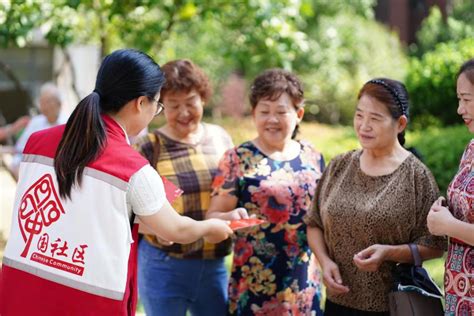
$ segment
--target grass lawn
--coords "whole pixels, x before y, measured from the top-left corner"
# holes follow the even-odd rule
[[[353,127],[341,126],[332,126],[324,124],[320,124],[315,122],[303,122],[300,127],[300,134],[297,138],[308,140],[323,154],[326,161],[327,162],[335,156],[348,150],[358,148],[358,141],[352,128]],[[239,120],[225,119],[217,121],[213,121],[213,123],[218,124],[226,129],[232,137],[235,144],[237,145],[245,141],[255,138],[257,135],[255,127],[251,119],[247,118],[248,119]]]

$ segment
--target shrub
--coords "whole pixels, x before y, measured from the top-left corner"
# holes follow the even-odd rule
[[[455,83],[455,77],[461,64],[468,59],[474,57],[474,39],[470,38],[459,42],[442,43],[436,46],[435,50],[427,53],[420,59],[414,57],[411,61],[411,65],[405,81],[410,97],[412,106],[410,111],[414,122],[419,118],[426,122],[431,121],[425,116],[436,116],[444,125],[449,125],[458,123],[459,119],[456,113],[457,101]],[[422,122],[421,127],[425,127]]]
[[[465,39],[474,37],[474,27],[472,24],[472,11],[474,8],[474,3],[462,3],[462,1],[455,1],[454,5],[449,14],[446,18],[443,18],[440,10],[437,6],[433,6],[430,11],[430,15],[423,21],[421,28],[417,33],[417,43],[410,47],[412,54],[419,57],[428,52],[435,49],[436,45],[443,42],[458,42]]]
[[[336,123],[351,124],[358,91],[366,81],[375,77],[384,76],[400,80],[405,77],[408,64],[406,57],[397,35],[375,21],[348,14],[340,14],[334,17],[325,17],[321,18],[316,32],[309,35],[314,40],[310,42],[311,46],[310,65],[304,64],[305,68],[298,71],[305,84],[305,95],[307,100],[306,119],[316,118],[319,122],[338,124]]]
[[[460,159],[465,148],[473,136],[471,135],[465,126],[458,125],[444,128],[437,128],[433,127],[422,131],[417,131],[409,133],[407,137],[407,142],[418,149],[422,154],[424,162],[432,172],[439,186],[442,195],[446,195],[446,189],[452,179],[458,170]]]

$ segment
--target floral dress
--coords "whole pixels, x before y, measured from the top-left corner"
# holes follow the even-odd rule
[[[446,308],[445,315],[468,316],[474,316],[474,247],[470,246],[459,240],[451,238],[446,262],[445,285]],[[448,188],[448,200],[449,208],[455,218],[469,223],[474,225],[474,144],[474,140],[471,140],[462,157],[459,170]]]
[[[229,282],[229,315],[322,315],[320,308],[320,277],[319,270],[311,254],[307,241],[306,226],[302,219],[310,207],[318,180],[321,176],[324,163],[322,156],[307,143],[300,141],[301,149],[300,153],[296,158],[286,161],[274,161],[258,150],[252,142],[247,142],[226,152],[219,165],[219,171],[213,182],[214,190],[213,195],[235,195],[238,199],[238,206],[246,208],[249,214],[266,221],[264,224],[236,232],[232,270]]]

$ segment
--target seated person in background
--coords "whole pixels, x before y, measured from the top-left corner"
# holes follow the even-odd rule
[[[52,83],[48,82],[41,87],[38,101],[40,114],[32,118],[28,125],[26,127],[23,133],[15,145],[15,150],[16,154],[13,159],[12,163],[11,170],[16,179],[18,178],[19,167],[22,157],[22,153],[29,137],[35,132],[61,124],[65,124],[67,120],[67,116],[60,112],[63,101],[62,95],[57,87]]]

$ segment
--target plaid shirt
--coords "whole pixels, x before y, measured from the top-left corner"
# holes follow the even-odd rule
[[[204,136],[197,145],[190,145],[173,140],[157,130],[138,141],[135,146],[139,151],[159,173],[185,192],[171,204],[178,213],[196,220],[203,220],[208,209],[212,190],[211,186],[213,178],[216,174],[219,160],[225,151],[233,147],[231,137],[219,126],[204,123]],[[212,259],[224,257],[231,252],[231,239],[215,244],[207,243],[202,239],[190,244],[174,244],[168,247],[160,244],[155,235],[145,235],[146,239],[152,244],[172,256],[178,258],[191,258]]]

